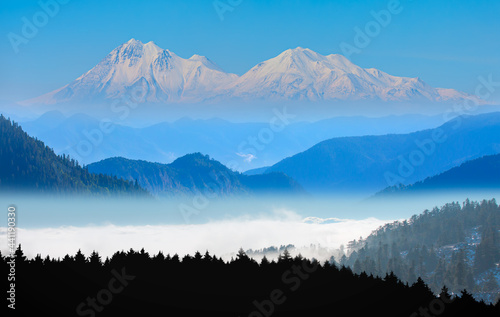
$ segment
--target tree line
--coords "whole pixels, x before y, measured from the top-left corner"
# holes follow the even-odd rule
[[[81,251],[58,259],[38,256],[28,260],[20,245],[15,253],[16,273],[17,309],[25,315],[31,314],[57,316],[168,316],[172,315],[245,316],[313,316],[317,315],[348,316],[471,316],[499,316],[500,304],[492,305],[477,301],[464,289],[459,296],[452,296],[445,287],[436,296],[420,277],[412,284],[402,282],[391,272],[381,278],[364,272],[357,274],[348,267],[332,264],[328,261],[320,263],[314,259],[306,259],[299,255],[294,257],[286,250],[275,260],[269,260],[265,256],[259,264],[242,250],[228,262],[208,252],[182,256],[159,253],[151,255],[144,250],[118,251],[110,257],[103,258],[95,251],[86,257]],[[8,272],[10,258],[0,256],[0,265],[4,273]]]

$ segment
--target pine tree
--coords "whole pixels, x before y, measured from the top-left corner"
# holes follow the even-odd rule
[[[447,287],[444,285],[441,290],[440,295],[439,293],[439,298],[440,298],[445,302],[449,302],[449,301],[451,298],[451,296]]]
[[[23,263],[26,261],[26,256],[24,256],[24,252],[22,251],[21,244],[19,244],[14,254],[15,255],[15,259],[16,263],[22,264]]]
[[[101,256],[94,250],[89,257],[88,261],[92,266],[97,267],[101,266],[102,265]]]
[[[433,284],[439,287],[439,285],[443,285],[444,280],[446,271],[446,266],[444,257],[441,257],[435,270],[434,269]]]
[[[246,253],[243,249],[244,248],[240,248],[236,256],[237,258],[237,260],[245,260],[249,259],[248,255]]]
[[[85,257],[81,251],[80,249],[79,249],[76,254],[74,258],[75,261],[74,261],[76,265],[82,266],[87,262]]]
[[[270,263],[266,256],[264,255],[261,261],[261,266],[266,266],[270,264]]]
[[[289,262],[293,259],[292,258],[287,248],[285,248],[282,255],[280,254],[278,258],[278,262]]]
[[[495,261],[498,256],[498,247],[495,242],[496,238],[496,230],[490,226],[489,226],[483,231],[481,243],[477,246],[476,253],[475,263],[474,264],[475,268],[478,272],[482,272],[490,268],[494,267]]]
[[[207,249],[203,257],[203,260],[206,261],[210,262],[214,260],[213,259],[211,255],[210,255],[208,250]]]

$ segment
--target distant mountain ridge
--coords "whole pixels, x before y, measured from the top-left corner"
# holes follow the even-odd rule
[[[500,154],[495,155],[491,155],[468,161],[460,165],[435,176],[429,177],[421,181],[408,185],[396,185],[385,189],[378,193],[377,196],[393,195],[400,194],[426,191],[425,192],[431,191],[435,193],[439,191],[444,191],[460,189],[461,190],[496,189],[500,189]]]
[[[500,153],[500,113],[491,113],[482,115],[458,117],[437,128],[406,134],[393,134],[378,136],[367,136],[335,138],[321,142],[307,150],[282,160],[266,170],[266,172],[283,172],[296,180],[309,192],[322,192],[337,193],[354,192],[370,194],[399,183],[410,184],[453,168],[468,160]],[[443,139],[439,142],[432,141],[435,135],[441,135]],[[416,156],[410,159],[410,155]],[[415,164],[409,163],[415,160]]]
[[[286,157],[308,149],[319,142],[335,137],[373,134],[404,133],[435,127],[443,123],[441,116],[406,115],[376,118],[362,117],[339,117],[313,122],[292,122],[281,131],[275,134],[271,146],[260,147],[257,149],[251,145],[240,147],[243,141],[248,141],[248,137],[258,136],[259,131],[269,127],[269,123],[261,122],[236,123],[219,119],[195,120],[186,118],[171,122],[164,122],[141,128],[134,128],[116,123],[112,132],[102,136],[102,142],[87,153],[79,153],[78,145],[89,141],[85,131],[100,131],[99,120],[91,116],[78,114],[67,117],[56,111],[50,111],[33,121],[20,123],[24,130],[42,140],[60,154],[64,153],[76,158],[82,163],[88,164],[112,157],[123,157],[154,162],[171,163],[174,159],[190,153],[200,152],[209,155],[224,164],[233,166],[238,163],[238,171],[248,170],[255,167],[272,165]],[[253,154],[256,158],[246,162],[239,154]]]
[[[177,159],[170,164],[163,164],[137,160],[131,160],[120,157],[107,159],[88,165],[89,172],[100,173],[114,176],[129,180],[137,179],[138,183],[153,194],[158,196],[178,194],[193,194],[202,193],[217,196],[230,196],[242,194],[246,195],[266,193],[266,194],[279,193],[299,194],[305,193],[302,187],[292,179],[282,173],[273,173],[249,176],[234,172],[219,162],[199,153],[192,153]]]
[[[260,63],[241,76],[224,72],[219,66],[204,56],[194,55],[187,60],[166,49],[162,49],[152,42],[145,43],[132,39],[110,52],[99,64],[67,85],[39,97],[25,101],[23,104],[53,104],[72,101],[84,101],[118,99],[124,96],[133,97],[139,102],[168,103],[201,102],[216,102],[224,100],[264,100],[268,101],[299,100],[317,101],[324,100],[354,100],[458,102],[471,98],[482,103],[477,97],[451,89],[433,88],[418,78],[397,77],[373,68],[364,69],[352,63],[342,55],[334,54],[324,56],[306,48],[289,49],[275,57]]]

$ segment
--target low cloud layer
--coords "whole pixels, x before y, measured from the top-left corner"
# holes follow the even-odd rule
[[[163,225],[119,226],[111,224],[100,226],[90,226],[80,227],[66,226],[54,228],[18,229],[17,234],[17,242],[22,244],[23,249],[28,257],[32,257],[39,253],[43,256],[62,257],[67,254],[75,254],[78,249],[88,256],[94,249],[104,257],[109,256],[119,250],[139,249],[143,248],[153,254],[160,250],[167,254],[192,254],[197,251],[203,252],[207,250],[212,254],[227,258],[241,247],[245,250],[292,244],[298,247],[317,245],[327,248],[335,248],[361,236],[366,237],[370,232],[388,221],[371,218],[361,220],[339,219],[305,219],[290,211],[284,210],[276,210],[274,217],[254,219],[244,217],[231,220],[216,221],[204,224],[194,225]],[[5,237],[6,229],[1,227],[0,235]],[[7,254],[7,246],[2,246],[2,253]]]

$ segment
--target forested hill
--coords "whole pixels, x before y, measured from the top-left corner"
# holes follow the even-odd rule
[[[431,211],[426,210],[422,214],[414,216],[407,221],[398,221],[384,226],[378,229],[365,239],[350,242],[349,247],[351,254],[339,261],[354,268],[354,272],[365,271],[378,275],[393,271],[400,279],[413,283],[419,275],[437,292],[444,284],[456,293],[466,289],[478,298],[494,302],[500,293],[500,208],[494,199],[489,201],[473,202],[466,200],[463,204],[455,203],[447,204],[441,208],[435,208]]]
[[[17,192],[21,191],[51,193],[71,193],[105,195],[149,195],[136,183],[101,174],[92,174],[87,169],[80,166],[77,161],[66,156],[59,156],[41,141],[31,137],[16,123],[0,114],[0,189],[4,192]]]
[[[258,193],[275,194],[304,194],[305,192],[299,184],[285,174],[276,172],[257,175],[245,175],[234,171],[206,155],[199,153],[192,153],[181,157],[169,164],[164,164],[116,157],[107,159],[88,165],[88,171],[116,176],[128,180],[137,180],[139,185],[156,195],[187,194],[192,194],[200,192],[208,192],[213,195],[224,196],[239,194],[254,194]]]

